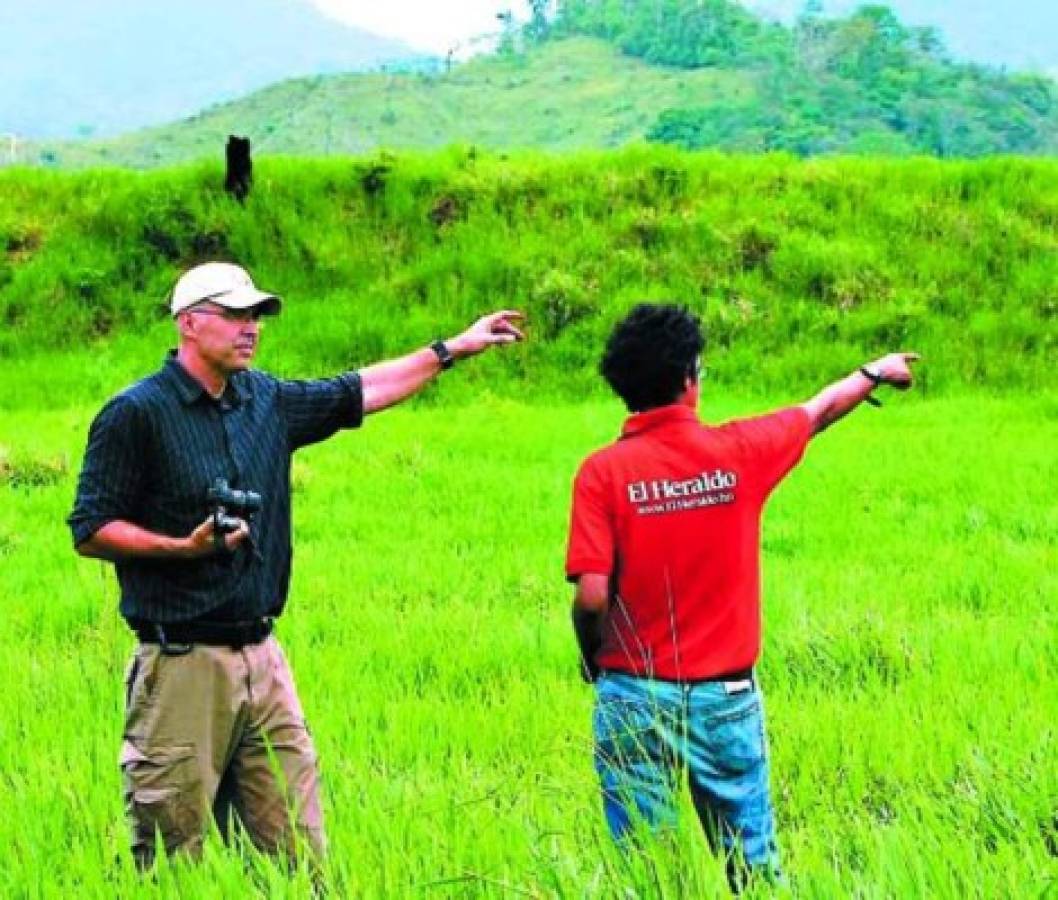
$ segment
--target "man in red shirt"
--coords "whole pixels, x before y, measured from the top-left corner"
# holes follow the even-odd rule
[[[779,859],[770,797],[762,705],[754,670],[760,651],[760,520],[766,499],[802,456],[810,438],[847,414],[882,384],[908,389],[915,353],[889,354],[826,388],[809,401],[770,414],[711,427],[698,421],[700,356],[704,343],[698,319],[681,306],[640,304],[617,326],[607,344],[600,371],[631,412],[617,441],[589,456],[576,474],[566,573],[576,587],[572,616],[586,678],[596,683],[595,756],[608,826],[620,842],[642,827],[653,832],[672,824],[677,773],[686,769],[693,799],[711,844],[725,853],[732,889],[740,890],[751,870],[779,878]]]

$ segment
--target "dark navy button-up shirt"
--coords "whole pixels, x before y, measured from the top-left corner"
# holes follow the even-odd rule
[[[262,507],[250,522],[250,538],[232,554],[197,559],[126,559],[115,564],[121,590],[121,613],[127,618],[167,623],[210,618],[241,619],[280,614],[286,601],[292,561],[291,532],[290,461],[295,449],[323,440],[340,429],[360,426],[364,414],[360,375],[351,372],[327,379],[289,382],[255,370],[233,374],[221,399],[213,399],[170,353],[162,369],[112,398],[92,422],[73,511],[67,519],[77,546],[109,522],[123,519],[155,533],[186,538],[210,513],[206,492],[218,477],[224,477],[233,489],[254,491],[262,496]]]

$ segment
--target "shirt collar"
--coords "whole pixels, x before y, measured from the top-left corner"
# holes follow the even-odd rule
[[[200,382],[191,375],[177,359],[177,351],[173,349],[168,352],[164,362],[163,371],[176,389],[184,405],[191,405],[201,397],[205,396],[211,399]],[[237,406],[251,398],[238,372],[230,377],[224,395]]]
[[[625,422],[622,429],[621,437],[625,438],[634,436],[659,427],[691,423],[698,424],[699,421],[695,410],[682,404],[667,405],[631,415]]]

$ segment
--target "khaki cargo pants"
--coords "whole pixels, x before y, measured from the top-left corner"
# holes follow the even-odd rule
[[[255,845],[264,852],[319,860],[324,850],[316,754],[285,658],[274,636],[240,649],[196,645],[185,655],[165,655],[157,644],[139,644],[129,665],[126,681],[126,721],[120,757],[127,817],[131,827],[132,853],[141,868],[152,864],[159,835],[167,853],[200,854],[205,835],[214,819],[225,836],[233,813]]]

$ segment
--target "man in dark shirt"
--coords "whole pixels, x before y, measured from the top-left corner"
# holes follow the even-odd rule
[[[92,424],[70,525],[78,553],[114,562],[121,588],[120,611],[140,639],[126,678],[126,720],[120,760],[134,856],[141,867],[151,864],[159,834],[167,851],[198,854],[212,815],[224,831],[233,812],[256,845],[267,852],[296,855],[303,846],[318,857],[324,849],[315,754],[289,670],[271,627],[285,606],[291,567],[290,464],[293,451],[360,424],[364,416],[403,401],[454,361],[521,338],[517,313],[504,311],[485,316],[460,335],[397,359],[324,380],[286,381],[249,368],[260,338],[259,317],[279,313],[280,298],[257,290],[245,270],[227,263],[208,263],[185,272],[174,289],[170,305],[179,331],[179,345],[160,370],[109,400]],[[227,520],[210,510],[224,504]]]

